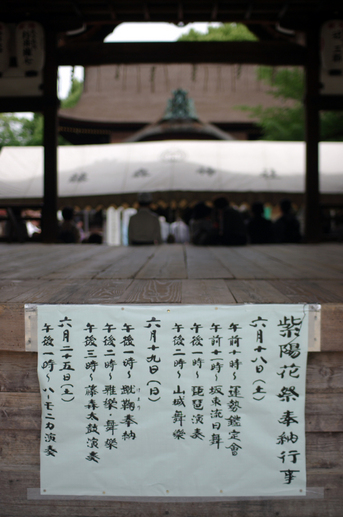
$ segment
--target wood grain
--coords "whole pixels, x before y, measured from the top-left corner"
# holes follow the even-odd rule
[[[126,280],[108,279],[104,280],[96,279],[86,281],[84,282],[79,282],[78,287],[69,295],[66,303],[75,304],[114,304],[119,302],[122,298],[127,289],[131,284],[133,280]]]
[[[31,292],[37,290],[37,283],[40,282],[36,279],[32,280],[2,280],[0,286],[0,303],[4,303],[12,300],[18,297],[28,301]]]
[[[136,246],[138,247],[126,248],[119,248],[118,256],[114,258],[110,266],[94,275],[94,278],[104,279],[107,278],[123,279],[134,278],[139,271],[144,267],[146,263],[157,251],[157,246]]]
[[[254,303],[258,304],[271,303],[290,303],[289,298],[267,281],[263,280],[228,280],[227,285],[237,303]]]
[[[279,246],[266,246],[264,249],[264,253],[275,258],[280,259],[301,273],[301,278],[343,279],[343,272],[342,268],[338,269],[330,267],[330,254],[331,248],[329,244],[328,248],[326,262],[324,263],[317,260],[318,252],[322,249],[320,245],[316,246],[283,245]]]
[[[168,281],[166,280],[134,280],[127,290],[125,292],[118,302],[119,303],[141,303],[145,304],[166,303],[181,303],[182,297],[181,285],[181,280]]]
[[[336,351],[343,352],[343,304],[326,304],[322,306],[321,323],[321,349],[324,351]]]
[[[158,517],[171,515],[175,517],[208,517],[212,514],[216,517],[238,517],[250,515],[254,517],[273,517],[277,516],[288,517],[328,516],[333,517],[341,517],[341,509],[338,491],[333,488],[325,491],[323,497],[311,498],[311,490],[309,497],[281,499],[266,499],[240,500],[212,502],[186,502],[181,500],[177,502],[161,501],[156,503],[146,502],[115,502],[105,501],[55,500],[35,501],[26,499],[27,488],[37,482],[38,477],[36,472],[32,471],[20,474],[12,470],[0,477],[0,482],[5,488],[4,503],[2,507],[2,517],[111,517]],[[31,485],[29,480],[31,475]]]
[[[2,392],[0,395],[0,430],[40,430],[41,418],[40,397],[39,393],[10,393]],[[315,394],[311,393],[306,395],[306,433],[343,433],[343,417],[340,410],[341,406],[342,393],[337,394]]]
[[[343,469],[343,424],[342,407],[343,385],[343,249],[342,244],[252,246],[233,248],[216,247],[206,248],[184,245],[151,246],[135,248],[69,245],[14,245],[0,244],[0,517],[160,517],[167,514],[176,517],[229,517],[302,517],[315,516],[342,517]],[[27,499],[27,489],[39,487],[40,397],[37,374],[37,354],[24,351],[24,303],[155,304],[320,303],[322,307],[322,352],[308,354],[306,396],[307,485],[320,489],[323,497],[316,499],[306,498],[302,499],[175,503],[169,502],[147,503],[143,502],[75,501],[36,501]]]
[[[302,280],[301,282],[298,280],[275,280],[270,282],[276,289],[283,293],[294,303],[338,303],[342,298],[339,293],[335,293],[335,289],[332,289],[332,285],[333,281],[324,281],[324,282],[309,280]],[[343,295],[343,289],[342,291],[342,297]]]
[[[63,279],[70,278],[89,278],[110,266],[118,257],[125,252],[125,248],[93,246],[92,247],[86,246],[86,249],[77,257],[77,261],[73,256],[73,260],[57,268],[45,276],[46,279],[55,279],[59,278]]]
[[[233,274],[223,262],[217,258],[214,249],[194,246],[186,246],[185,249],[186,253],[187,273],[189,279],[204,279],[233,278]]]
[[[221,279],[207,280],[191,280],[187,279],[182,281],[182,303],[185,304],[235,304],[235,300],[225,281]]]
[[[41,426],[41,418],[40,393],[4,393],[0,392],[0,430],[24,430],[28,431],[35,430],[40,430]]]
[[[296,269],[294,265],[290,265],[285,261],[279,258],[269,256],[261,251],[252,247],[242,247],[236,249],[236,252],[241,259],[248,260],[254,264],[258,264],[264,271],[262,278],[268,279],[277,278],[281,279],[296,278],[301,278],[301,272]]]
[[[343,354],[338,352],[326,352],[322,351],[319,353],[308,353],[307,370],[307,383],[306,388],[307,392],[317,392],[322,393],[341,392],[343,389]]]
[[[18,465],[19,466],[31,466],[40,464],[39,458],[40,442],[40,429],[31,430],[27,429],[5,429],[0,431],[0,441],[1,445],[0,456],[0,463],[2,467]]]
[[[8,350],[25,351],[25,335],[24,312],[24,308],[23,304],[16,304],[8,303],[6,304],[0,304],[0,350]]]
[[[8,392],[12,393],[19,392],[30,392],[37,393],[39,392],[39,388],[37,372],[37,353],[0,351],[0,392]]]
[[[219,247],[217,248],[212,248],[213,253],[221,263],[225,264],[226,268],[230,271],[232,278],[241,279],[253,279],[258,278],[262,279],[269,278],[274,278],[274,276],[269,274],[267,270],[263,266],[255,261],[241,255],[236,248]]]
[[[2,351],[0,354],[0,392],[38,392],[39,388],[37,376],[37,353]],[[326,393],[339,392],[343,391],[343,354],[336,352],[322,352],[320,353],[309,353],[307,367],[307,393]]]
[[[184,250],[182,245],[174,244],[176,245],[163,245],[157,248],[155,253],[141,270],[137,273],[136,278],[145,279],[180,279],[187,278],[187,273],[185,261]]]
[[[71,295],[76,293],[82,286],[82,282],[78,281],[64,280],[47,280],[37,279],[31,289],[23,293],[12,298],[10,303],[26,303],[49,304],[54,304],[63,303],[64,300],[68,300]]]

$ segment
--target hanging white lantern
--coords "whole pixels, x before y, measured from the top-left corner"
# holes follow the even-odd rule
[[[10,53],[9,46],[10,32],[9,27],[0,21],[0,76],[9,68],[10,60]]]
[[[37,22],[33,21],[26,21],[20,23],[16,28],[16,38],[17,60],[18,67],[25,72],[25,76],[35,76],[43,69],[45,56],[44,28]]]
[[[321,33],[322,63],[323,70],[330,76],[343,76],[343,20],[329,20],[322,27]]]

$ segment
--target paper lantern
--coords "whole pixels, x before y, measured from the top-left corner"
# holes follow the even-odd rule
[[[9,68],[10,60],[10,53],[9,46],[10,32],[9,27],[0,21],[0,76]]]
[[[44,29],[38,22],[32,21],[26,21],[20,23],[16,28],[16,38],[17,60],[18,67],[23,71],[24,71],[26,76],[35,76],[43,70],[45,55]]]
[[[322,66],[324,71],[331,76],[343,76],[343,20],[329,20],[322,27],[321,33],[322,55]]]

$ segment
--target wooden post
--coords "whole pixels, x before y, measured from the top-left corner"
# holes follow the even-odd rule
[[[305,238],[306,242],[320,242],[321,234],[320,207],[319,176],[319,147],[320,133],[319,100],[320,64],[319,27],[313,27],[307,31],[307,45],[308,57],[305,69],[305,128],[306,150],[306,168],[305,191]]]
[[[45,39],[46,37],[46,57],[44,71],[44,174],[44,195],[42,217],[42,238],[43,242],[56,242],[58,229],[57,216],[57,199],[58,195],[57,186],[57,152],[58,120],[57,115],[59,102],[57,95],[57,70],[58,70],[56,58],[57,44],[57,36],[55,32],[49,28],[46,28]]]

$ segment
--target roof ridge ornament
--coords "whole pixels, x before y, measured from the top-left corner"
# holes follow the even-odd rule
[[[188,120],[190,119],[195,120],[199,120],[198,116],[196,112],[193,99],[188,97],[188,92],[182,88],[178,88],[172,92],[173,96],[167,102],[167,106],[163,116],[162,120]]]

